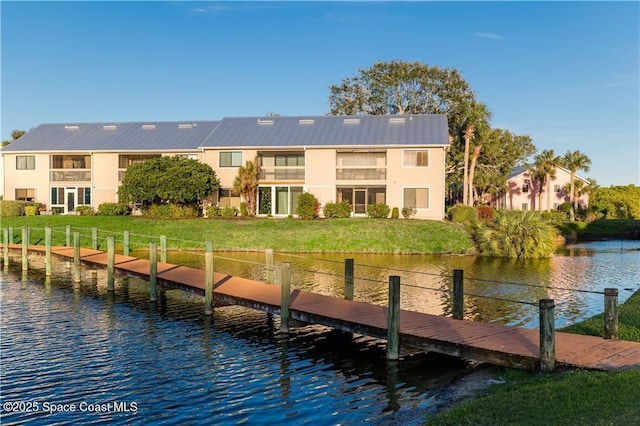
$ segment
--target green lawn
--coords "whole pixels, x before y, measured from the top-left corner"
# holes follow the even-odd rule
[[[505,384],[491,386],[471,401],[428,419],[425,425],[633,425],[640,425],[640,371],[611,372],[571,371],[541,374],[498,368],[498,375],[507,380]],[[640,290],[619,307],[619,337],[625,340],[640,341]],[[560,330],[591,335],[602,335],[603,317],[598,315],[583,322]]]
[[[471,239],[461,226],[444,221],[357,218],[324,220],[274,219],[191,219],[167,220],[130,217],[77,216],[23,216],[1,218],[0,228],[14,227],[14,243],[21,241],[21,226],[31,227],[31,243],[44,244],[44,226],[51,226],[53,230],[53,245],[64,245],[66,225],[72,226],[72,231],[80,232],[82,246],[90,246],[92,237],[92,227],[98,227],[100,247],[106,247],[105,238],[109,235],[115,235],[117,244],[122,242],[124,230],[131,232],[131,248],[148,247],[148,242],[155,241],[163,234],[168,238],[168,248],[204,248],[205,241],[213,240],[215,250],[225,251],[236,250],[263,250],[267,248],[282,252],[388,253],[409,254],[452,253],[461,254],[474,253],[475,249]]]

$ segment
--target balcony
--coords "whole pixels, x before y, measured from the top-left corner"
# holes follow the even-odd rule
[[[91,170],[79,170],[75,169],[73,170],[54,170],[50,171],[50,182],[87,182],[91,181]]]
[[[261,167],[259,173],[259,180],[264,181],[275,181],[294,180],[299,181],[305,179],[305,167],[303,166],[289,167],[282,166],[278,167]]]
[[[378,180],[386,180],[386,168],[337,168],[336,171],[336,180],[360,181],[365,180],[369,181]]]

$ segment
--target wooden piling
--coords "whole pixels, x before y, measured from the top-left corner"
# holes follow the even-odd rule
[[[14,244],[14,231],[13,227],[9,227],[8,230],[9,242],[10,244]]]
[[[94,250],[98,250],[99,246],[98,241],[98,228],[96,227],[92,227],[92,247]]]
[[[387,336],[387,343],[386,354],[388,360],[399,360],[399,335],[400,315],[400,276],[389,276],[389,290],[388,313]]]
[[[206,241],[205,264],[205,315],[213,315],[213,295],[214,273],[214,266],[213,241]]]
[[[167,261],[167,238],[165,235],[161,235],[160,238],[160,258],[161,262],[166,263]]]
[[[540,331],[540,349],[539,370],[543,372],[552,372],[555,366],[555,335],[554,312],[555,303],[553,299],[539,299]]]
[[[65,246],[67,247],[71,247],[71,243],[72,229],[70,225],[68,225],[66,226],[65,235]]]
[[[46,226],[45,229],[45,276],[52,276],[51,250],[52,252],[52,229],[50,226]]]
[[[123,238],[123,255],[125,256],[129,256],[130,248],[130,232],[128,231],[124,231]]]
[[[151,242],[153,243],[149,243],[149,252],[150,274],[149,282],[150,288],[150,301],[156,301],[157,295],[156,287],[157,285],[157,247],[156,243]]]
[[[464,319],[464,278],[463,270],[457,269],[453,271],[453,313],[453,319]]]
[[[74,250],[73,273],[73,279],[75,283],[81,283],[80,256],[80,232],[73,232],[74,242]]]
[[[115,236],[108,236],[107,239],[107,287],[108,291],[114,291],[114,286],[115,278],[114,280],[115,264]]]
[[[273,254],[273,250],[271,249],[266,249],[265,251],[266,269],[266,283],[269,284],[273,284],[274,280],[274,271]]]
[[[614,288],[605,288],[604,313],[604,325],[605,327],[604,338],[614,340],[618,338],[618,289]]]
[[[345,270],[344,275],[344,298],[347,300],[353,300],[354,296],[354,259],[350,258],[345,260],[344,269]]]
[[[283,333],[288,333],[289,329],[290,311],[289,312],[291,293],[291,271],[290,273],[291,266],[289,262],[285,262],[282,264],[281,279],[281,311],[280,315],[281,319],[280,331]]]
[[[4,248],[3,252],[4,258],[4,267],[8,269],[9,263],[9,231],[6,227],[3,230],[3,244]]]
[[[27,272],[28,268],[28,230],[26,226],[22,226],[22,270]]]

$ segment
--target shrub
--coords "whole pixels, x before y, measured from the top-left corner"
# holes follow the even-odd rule
[[[194,206],[184,206],[173,204],[155,204],[143,210],[144,215],[153,218],[195,218],[199,216],[198,208]]]
[[[389,206],[383,203],[377,203],[375,204],[369,204],[367,207],[367,213],[368,217],[375,218],[386,218],[389,216],[390,210]]]
[[[495,217],[495,211],[496,211],[494,207],[485,205],[481,205],[483,206],[478,206],[476,207],[478,219],[483,222],[490,221]]]
[[[301,219],[310,220],[318,217],[320,208],[320,204],[317,199],[312,193],[305,192],[298,197],[297,206],[297,213]]]
[[[108,202],[98,205],[97,215],[102,216],[122,216],[130,214],[131,210],[127,204],[123,203],[117,203]]]
[[[240,214],[245,217],[249,215],[248,209],[247,207],[247,203],[245,202],[241,202],[240,207]]]
[[[411,216],[416,214],[417,212],[417,210],[413,207],[403,207],[401,213],[402,211],[402,214],[405,219],[409,219]]]
[[[216,205],[213,205],[206,207],[205,212],[206,210],[206,216],[209,218],[216,218],[221,216],[221,208]]]
[[[463,224],[468,231],[472,231],[477,227],[478,223],[478,212],[474,207],[470,206],[466,206],[461,204],[457,204],[448,210],[448,217],[451,222],[455,223],[459,223]]]
[[[62,207],[52,207],[52,215],[59,215],[64,213],[64,208]]]
[[[79,205],[81,206],[77,206],[75,210],[77,214],[81,215],[82,216],[93,216],[95,213],[92,207],[87,205]]]
[[[38,210],[37,206],[31,205],[29,205],[24,207],[24,211],[26,216],[35,216],[38,214]]]
[[[398,219],[399,217],[399,208],[397,207],[393,207],[391,214],[391,218],[394,219]]]
[[[330,202],[326,204],[323,209],[323,214],[325,218],[349,218],[351,215],[351,207],[348,201],[341,201],[336,203]]]
[[[561,223],[569,221],[569,214],[558,210],[554,211],[540,212],[542,219],[549,223]]]
[[[0,201],[0,216],[5,217],[20,216],[24,214],[24,209],[25,203],[20,201],[2,200],[4,201]]]
[[[238,215],[238,210],[236,207],[232,206],[224,206],[220,211],[220,216],[224,218],[232,218]]]

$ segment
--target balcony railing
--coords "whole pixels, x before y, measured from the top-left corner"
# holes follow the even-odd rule
[[[305,167],[261,167],[259,175],[259,180],[305,180]]]
[[[386,180],[386,168],[337,168],[336,171],[336,180]]]
[[[84,182],[91,181],[91,170],[50,170],[50,182]]]

